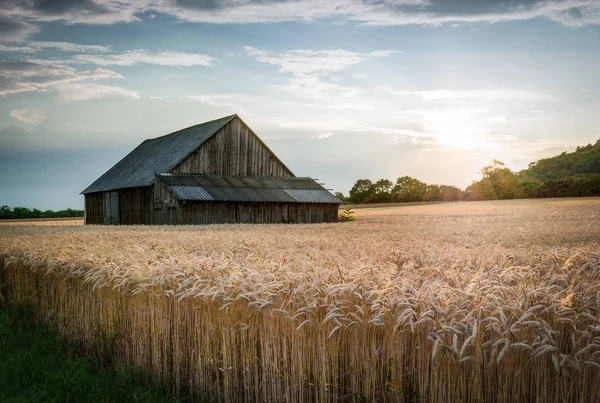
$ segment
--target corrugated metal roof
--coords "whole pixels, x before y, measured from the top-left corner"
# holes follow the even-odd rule
[[[297,202],[312,203],[340,203],[341,201],[336,197],[329,192],[320,190],[308,189],[284,189],[287,194],[294,198]]]
[[[168,188],[172,191],[178,199],[183,200],[196,200],[211,201],[215,200],[202,188],[197,186],[173,186]]]
[[[82,194],[125,188],[147,186],[152,185],[155,173],[168,172],[195,150],[224,126],[238,115],[231,115],[219,119],[197,125],[157,138],[146,140],[82,192]]]
[[[311,178],[281,177],[258,177],[213,175],[175,174],[157,174],[156,179],[166,186],[179,200],[194,201],[247,202],[311,203],[324,203],[338,204],[342,202]]]

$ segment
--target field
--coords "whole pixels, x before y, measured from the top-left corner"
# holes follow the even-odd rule
[[[175,393],[231,402],[294,401],[555,402],[599,402],[600,394],[600,198],[473,202],[356,209],[357,222],[313,225],[224,225],[184,227],[104,227],[73,225],[0,225],[0,279],[3,297],[15,305],[33,307],[42,321],[55,324],[59,332],[93,354],[110,356],[121,363],[143,369],[172,384]]]

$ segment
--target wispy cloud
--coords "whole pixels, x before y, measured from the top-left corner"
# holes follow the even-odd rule
[[[448,90],[444,89],[417,91],[398,91],[380,87],[379,91],[393,95],[406,96],[416,96],[423,100],[454,100],[458,99],[473,100],[485,100],[489,101],[507,99],[544,99],[551,98],[550,96],[529,91],[524,90],[501,88],[482,89],[470,90]]]
[[[208,55],[196,53],[175,52],[171,51],[154,52],[138,49],[116,54],[88,55],[77,55],[72,58],[77,61],[105,66],[115,65],[124,66],[132,66],[138,64],[149,64],[165,66],[211,66],[217,59]]]
[[[313,137],[314,139],[318,139],[321,140],[330,138],[336,135],[332,132],[327,132]]]
[[[493,0],[476,2],[453,0],[332,0],[328,1],[312,0],[283,1],[279,0],[211,0],[207,1],[169,0],[109,0],[101,2],[94,0],[56,0],[51,2],[7,1],[0,3],[0,11],[5,18],[22,21],[62,21],[66,23],[107,24],[139,21],[138,13],[152,11],[170,15],[186,21],[206,23],[262,23],[266,22],[326,20],[345,21],[374,25],[437,24],[471,22],[494,22],[524,20],[542,17],[570,26],[578,26],[600,23],[600,3],[596,0]]]
[[[15,119],[21,122],[30,124],[34,125],[38,125],[42,123],[46,119],[46,115],[42,112],[38,110],[34,109],[18,109],[10,111],[10,116]]]
[[[214,107],[223,107],[228,108],[232,111],[236,113],[251,114],[239,103],[247,101],[246,95],[241,94],[210,94],[206,95],[198,95],[186,96],[185,98],[197,101],[204,105]]]
[[[292,50],[280,53],[274,53],[247,46],[245,48],[248,54],[260,62],[266,63],[277,66],[280,73],[289,75],[288,83],[278,88],[296,96],[311,101],[305,106],[333,109],[370,109],[373,108],[358,97],[363,91],[360,87],[347,86],[332,82],[332,74],[342,71],[370,59],[390,56],[402,52],[394,50],[377,50],[365,53],[355,52],[343,49],[315,50],[310,49],[300,50]]]
[[[9,52],[32,53],[37,53],[45,49],[54,49],[60,51],[72,53],[85,53],[89,52],[96,53],[108,52],[110,47],[99,45],[86,45],[67,42],[61,42],[29,41],[27,42],[22,42],[17,45],[13,44],[9,45],[4,45],[0,44],[0,51]]]
[[[153,2],[146,0],[109,0],[105,1],[85,0],[74,1],[70,0],[38,1],[9,1],[0,2],[0,12],[7,17],[45,22],[54,21],[62,21],[66,23],[111,24],[122,22],[130,22],[140,20],[134,15],[148,7]]]
[[[0,42],[15,41],[23,41],[33,34],[39,32],[39,28],[31,24],[18,20],[9,18],[3,15],[0,15]],[[1,13],[1,7],[0,10]]]
[[[279,71],[285,73],[290,73],[295,76],[318,75],[325,75],[340,71],[371,58],[378,57],[384,57],[403,52],[394,50],[377,50],[372,52],[362,53],[354,52],[344,49],[314,50],[310,49],[302,50],[293,50],[277,54],[257,49],[246,45],[245,49],[249,55],[254,56],[258,61],[279,66]]]
[[[56,85],[71,82],[110,79],[121,79],[125,77],[113,71],[100,68],[93,70],[79,71],[69,66],[46,60],[30,59],[18,61],[0,61],[0,95],[6,95],[15,93],[45,90]]]
[[[469,2],[453,0],[383,0],[379,1],[361,0],[354,1],[340,0],[325,1],[317,0],[288,1],[266,0],[232,2],[227,0],[219,0],[196,2],[177,2],[164,0],[156,2],[150,6],[158,11],[176,16],[184,20],[196,22],[223,23],[273,22],[286,21],[308,21],[324,19],[342,20],[374,25],[436,24],[470,22],[495,22],[530,19],[540,17],[544,17],[566,25],[577,26],[589,24],[598,24],[600,5],[597,0],[494,0],[475,2]]]
[[[86,82],[88,83],[65,83],[54,86],[59,96],[59,101],[63,102],[86,101],[97,99],[106,98],[137,99],[141,99],[136,91],[129,90],[115,86],[111,86]]]

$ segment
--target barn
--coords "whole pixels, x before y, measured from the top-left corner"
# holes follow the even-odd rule
[[[312,223],[337,221],[338,207],[341,201],[313,179],[305,177],[296,177],[290,170],[236,114],[197,125],[164,136],[146,140],[83,191],[85,199],[85,224],[145,224],[160,225],[232,223]]]

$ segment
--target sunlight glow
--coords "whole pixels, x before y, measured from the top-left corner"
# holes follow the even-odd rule
[[[490,131],[485,127],[483,127],[483,122],[477,119],[473,116],[473,112],[467,111],[456,110],[454,111],[429,111],[423,116],[424,120],[424,127],[436,140],[441,145],[460,150],[469,150],[489,146],[489,141],[485,135]]]

